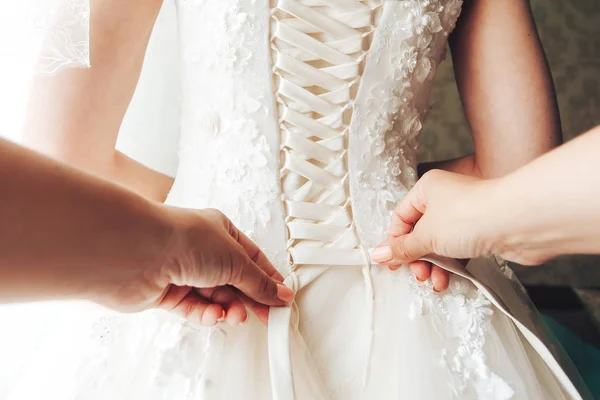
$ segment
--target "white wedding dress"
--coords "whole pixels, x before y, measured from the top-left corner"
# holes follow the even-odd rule
[[[506,266],[491,259],[473,261],[466,270],[449,260],[431,259],[454,272],[448,291],[435,293],[430,282],[420,283],[404,268],[396,273],[368,262],[368,250],[384,239],[392,209],[416,180],[417,145],[434,73],[445,52],[447,38],[461,12],[461,0],[277,0],[178,0],[177,19],[182,80],[179,164],[174,185],[166,203],[180,207],[220,209],[259,245],[298,295],[292,307],[271,310],[268,328],[252,317],[242,326],[198,327],[160,311],[125,316],[86,304],[31,305],[30,311],[46,310],[43,341],[26,355],[0,360],[14,367],[0,397],[12,400],[48,399],[203,399],[413,399],[436,400],[579,399],[587,394],[569,363],[547,337],[527,297]],[[3,315],[9,322],[11,307]]]

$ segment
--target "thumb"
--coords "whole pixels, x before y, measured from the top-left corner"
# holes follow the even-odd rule
[[[259,303],[271,306],[284,306],[292,302],[294,297],[293,291],[284,285],[278,282],[269,276],[255,263],[244,253],[239,255],[239,261],[232,264],[232,277],[228,283],[242,292],[251,299]]]
[[[427,239],[424,235],[420,234],[418,230],[414,230],[410,233],[394,238],[389,241],[389,245],[392,253],[392,261],[385,264],[394,265],[403,265],[417,260],[426,255],[431,253],[433,250],[432,246],[430,245],[431,241]]]

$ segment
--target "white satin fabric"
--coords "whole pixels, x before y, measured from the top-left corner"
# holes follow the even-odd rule
[[[466,270],[451,261],[433,257],[429,260],[454,272],[448,292],[435,293],[430,282],[419,283],[405,268],[395,273],[370,265],[367,250],[384,239],[393,206],[415,182],[418,138],[428,106],[428,96],[436,70],[461,9],[461,0],[278,0],[178,0],[158,20],[178,30],[147,58],[138,89],[124,127],[138,136],[128,144],[143,155],[150,121],[166,121],[168,112],[177,113],[177,122],[165,129],[166,141],[177,141],[179,156],[175,182],[166,202],[179,207],[218,208],[259,245],[297,293],[293,307],[272,309],[268,328],[252,317],[243,326],[203,328],[157,311],[125,316],[91,305],[73,303],[0,308],[0,347],[10,356],[2,362],[19,368],[0,370],[0,397],[10,400],[53,399],[251,399],[410,399],[437,400],[580,399],[586,391],[559,348],[546,336],[527,297],[495,261],[473,261]],[[23,319],[22,315],[52,315],[43,325]],[[168,79],[166,65],[177,65],[180,81]],[[42,343],[36,348],[19,342],[21,329],[29,334],[28,342]],[[154,159],[142,160],[151,165],[163,154],[148,152]],[[164,59],[164,54],[178,55],[177,63]],[[81,0],[63,0],[69,5]]]

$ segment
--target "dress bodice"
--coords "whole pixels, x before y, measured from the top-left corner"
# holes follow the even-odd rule
[[[355,310],[361,309],[361,325],[355,327],[363,372],[354,369],[352,375],[368,383],[372,352],[378,353],[376,335],[392,321],[375,321],[383,305],[375,303],[375,288],[388,284],[371,269],[367,250],[384,239],[393,207],[416,181],[417,142],[428,107],[429,93],[437,66],[443,57],[448,39],[461,10],[462,0],[220,0],[178,0],[180,51],[182,66],[182,121],[179,169],[168,201],[183,207],[220,209],[261,247],[286,278],[285,283],[299,293],[294,307],[270,309],[268,332],[268,354],[272,395],[275,400],[301,398],[323,398],[328,391],[315,368],[306,367],[312,358],[302,330],[311,338],[325,336],[322,325],[304,326],[298,310],[303,300],[328,289],[340,294],[350,289],[336,280],[343,275],[362,285],[362,300],[354,300]],[[475,278],[473,287],[459,280],[435,302],[433,289],[409,276],[403,284],[386,290],[388,297],[408,286],[412,292],[408,314],[421,315],[426,307],[444,321],[437,327],[449,341],[440,354],[452,377],[450,385],[456,393],[476,392],[478,398],[512,398],[514,389],[493,372],[485,356],[486,335],[495,299]],[[517,322],[517,326],[570,391],[575,390],[543,344]],[[343,367],[343,354],[327,360],[328,368]],[[297,366],[299,351],[306,363]]]
[[[454,279],[449,292],[437,295],[429,283],[420,283],[409,273],[395,282],[371,268],[367,250],[384,239],[393,207],[416,181],[417,143],[427,109],[433,78],[461,9],[462,0],[178,0],[180,51],[182,62],[182,133],[179,170],[169,200],[181,206],[219,208],[264,249],[269,259],[287,276],[285,283],[299,293],[293,307],[270,310],[267,345],[272,399],[328,398],[326,393],[347,393],[375,386],[376,373],[371,373],[391,345],[384,339],[398,320],[395,311],[381,312],[392,298],[408,310],[409,319],[431,312],[430,326],[444,337],[439,361],[450,374],[448,386],[459,398],[508,399],[521,390],[494,372],[500,368],[487,358],[488,334],[495,317],[492,304],[510,319],[514,318],[479,280],[483,270],[495,277],[487,281],[497,288],[506,282],[499,269],[488,265],[473,276],[458,265],[451,271],[465,279]],[[325,299],[327,290],[335,294],[335,302],[345,295],[342,308],[352,314],[338,327],[308,321],[320,318],[312,300]],[[516,326],[574,398],[580,398],[553,356],[529,328],[513,319]],[[501,289],[510,299],[520,299],[513,287]],[[321,337],[321,350],[305,341]],[[313,362],[328,368],[321,375]],[[399,369],[399,359],[387,366]],[[517,301],[516,310],[527,308]],[[326,358],[323,349],[335,354]],[[346,365],[354,366],[344,375]],[[401,298],[405,290],[412,294]]]
[[[461,6],[461,0],[413,0],[388,2],[380,0],[227,0],[221,1],[179,0],[179,22],[182,63],[183,100],[182,137],[179,170],[168,201],[195,208],[218,207],[261,246],[286,277],[286,282],[296,293],[333,267],[361,267],[366,289],[367,315],[373,325],[373,288],[368,249],[383,239],[393,206],[415,181],[417,140],[427,108],[428,93],[436,67],[444,52],[447,35],[453,28]],[[269,355],[274,399],[294,399],[289,329],[299,321],[293,308],[271,309],[269,324]],[[324,388],[311,389],[311,396],[324,392]]]
[[[285,217],[301,219],[289,212],[314,213],[323,221],[337,207],[348,207],[348,223],[358,235],[357,241],[370,248],[383,239],[392,207],[415,181],[417,139],[427,110],[429,90],[436,67],[443,55],[448,34],[453,28],[461,7],[461,0],[416,0],[396,1],[284,0],[270,3],[265,0],[179,0],[178,6],[183,88],[183,110],[179,173],[170,198],[182,198],[189,207],[218,207],[259,244],[280,240],[265,251],[281,265],[287,265],[286,238],[305,225],[286,225]],[[314,192],[301,194],[296,190],[311,190],[305,183],[316,180],[339,192],[329,194],[340,198],[327,200]],[[298,197],[320,203],[320,209],[302,210],[288,203],[292,192]],[[330,227],[328,236],[339,237],[343,232]]]
[[[31,365],[9,390],[10,400],[38,398],[225,399],[375,399],[400,398],[436,400],[473,399],[581,399],[547,344],[521,289],[492,260],[474,260],[468,267],[433,256],[427,259],[453,272],[448,291],[436,294],[430,281],[420,282],[406,269],[395,273],[371,266],[366,251],[384,238],[392,207],[415,182],[417,139],[425,116],[432,79],[461,8],[461,0],[177,0],[177,12],[166,19],[178,28],[179,46],[146,58],[154,90],[162,95],[158,105],[148,108],[145,90],[137,93],[144,101],[139,120],[128,128],[147,137],[149,124],[163,132],[161,122],[169,111],[181,119],[179,163],[175,181],[167,202],[180,207],[220,209],[259,245],[297,293],[292,307],[272,307],[267,329],[251,316],[242,326],[230,327],[223,322],[206,329],[160,312],[122,315],[90,305],[61,305],[54,311],[36,306],[25,314],[53,316],[43,325],[51,346],[34,347],[30,358],[15,351],[8,364],[27,359]],[[68,16],[87,15],[86,0],[59,0]],[[17,309],[3,328],[22,327],[23,309]],[[171,87],[174,65],[181,65],[181,91]],[[87,28],[63,30],[54,38],[63,40]],[[66,18],[73,29],[80,19]],[[72,48],[77,55],[86,56],[77,46]],[[176,42],[169,36],[164,44]]]

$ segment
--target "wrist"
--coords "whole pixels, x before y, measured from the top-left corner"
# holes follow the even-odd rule
[[[90,273],[92,289],[88,299],[122,311],[138,311],[142,309],[149,308],[152,304],[143,304],[150,298],[149,293],[159,292],[169,285],[168,262],[170,253],[174,247],[173,242],[176,229],[174,221],[166,207],[136,195],[128,195],[118,209],[124,211],[115,213],[112,221],[107,221],[108,230],[114,230],[112,252],[108,257],[113,262],[103,262],[97,273]],[[107,236],[100,231],[98,237]],[[130,304],[133,308],[129,309]]]
[[[478,181],[473,198],[469,202],[470,212],[472,220],[475,221],[476,231],[474,234],[478,236],[477,247],[475,251],[477,256],[488,256],[494,254],[501,255],[511,233],[504,218],[506,214],[504,210],[505,206],[503,198],[504,188],[504,183],[502,179],[483,179]]]
[[[490,204],[490,220],[489,244],[490,254],[498,255],[507,260],[524,265],[538,265],[556,256],[557,244],[563,240],[560,226],[555,218],[546,216],[554,212],[547,207],[547,202],[540,201],[529,189],[529,185],[524,185],[527,181],[514,174],[510,174],[504,177],[491,180],[484,199]]]

